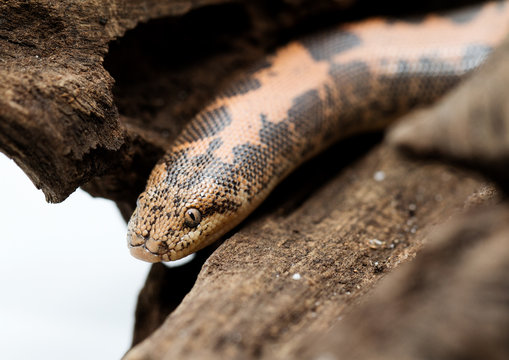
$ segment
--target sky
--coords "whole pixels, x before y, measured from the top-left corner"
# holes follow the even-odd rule
[[[94,198],[79,189],[61,204],[47,204],[43,195],[13,161],[0,154],[0,359],[118,359],[127,351],[132,338],[135,304],[149,269],[149,265],[131,257],[126,245],[126,225],[112,201]]]

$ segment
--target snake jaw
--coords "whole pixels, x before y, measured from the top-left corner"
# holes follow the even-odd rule
[[[158,255],[151,253],[148,249],[143,246],[133,246],[129,245],[129,249],[132,256],[140,260],[142,260],[151,263],[161,262],[162,258]],[[138,235],[134,234],[132,235],[136,236]]]

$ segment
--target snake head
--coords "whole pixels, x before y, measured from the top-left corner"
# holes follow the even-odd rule
[[[212,149],[206,148],[201,154],[190,154],[186,151],[173,151],[162,160],[153,170],[144,192],[138,197],[137,206],[129,222],[127,240],[132,255],[144,261],[153,262],[177,260],[202,248],[216,240],[236,225],[243,217],[236,221],[231,219],[243,213],[244,198],[239,191],[239,183],[221,174],[232,174],[222,170],[226,164],[215,157]]]

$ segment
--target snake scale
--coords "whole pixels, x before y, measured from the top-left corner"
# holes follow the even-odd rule
[[[373,18],[356,23],[346,24],[287,44],[255,66],[207,105],[187,126],[151,173],[145,191],[139,196],[136,208],[128,224],[128,245],[133,256],[151,262],[176,260],[202,248],[219,238],[238,224],[262,202],[279,182],[300,164],[340,139],[356,133],[381,129],[399,114],[437,99],[467,74],[480,66],[495,46],[502,41],[509,28],[509,4],[505,2],[493,2],[441,14],[432,14],[418,18],[404,19]]]

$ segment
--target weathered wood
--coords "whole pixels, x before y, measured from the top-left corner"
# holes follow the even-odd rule
[[[401,267],[383,281],[371,297],[334,327],[327,335],[306,340],[300,348],[304,351],[291,354],[294,359],[481,359],[509,359],[509,241],[509,209],[506,205],[473,213],[455,220],[432,235],[430,242],[414,261]]]
[[[38,188],[42,189],[49,202],[60,202],[79,186],[95,176],[105,173],[124,154],[118,150],[126,143],[126,132],[120,124],[112,93],[113,79],[103,67],[102,63],[110,41],[120,36],[139,22],[158,17],[183,14],[193,8],[213,1],[111,1],[105,2],[96,0],[59,2],[44,0],[30,2],[14,0],[0,4],[0,108],[0,150],[16,161]]]
[[[401,263],[413,259],[430,229],[462,208],[470,195],[480,186],[479,182],[454,169],[438,165],[416,164],[402,159],[385,146],[377,148],[345,170],[338,169],[337,176],[297,207],[290,191],[286,202],[282,198],[282,210],[265,211],[224,242],[206,261],[192,290],[156,332],[126,355],[126,359],[160,359],[291,358],[307,337],[325,332],[348,309],[362,298],[383,276]],[[288,180],[280,189],[298,192],[304,173],[318,174],[346,157],[346,148],[339,147],[328,153]],[[174,291],[172,278],[168,276],[158,286],[170,293]],[[373,176],[378,172],[379,180],[383,171],[385,178],[377,182]]]

